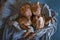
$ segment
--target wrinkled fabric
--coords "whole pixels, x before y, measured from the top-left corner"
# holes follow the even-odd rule
[[[25,30],[20,30],[19,27],[17,27],[18,25],[16,25],[14,24],[15,26],[12,27],[12,29],[10,29],[10,26],[8,24],[6,24],[3,32],[3,37],[2,37],[2,40],[17,40],[23,37],[23,33],[25,32]],[[39,38],[42,37],[44,34],[47,33],[47,35],[46,35],[49,39],[48,40],[50,39],[50,38],[55,32],[57,30],[57,22],[54,20],[52,24],[50,22],[49,25],[46,28],[41,29],[35,32],[35,37],[33,38],[33,40],[41,40]],[[11,10],[9,8],[11,4],[14,5],[15,0],[8,0],[5,4],[5,5],[2,11],[2,19],[5,18],[11,14]],[[50,9],[46,3],[45,5],[43,6],[43,12],[45,12],[46,15],[46,13],[45,10],[47,10],[47,12],[50,14],[47,14],[47,16],[50,15],[51,17],[52,14]],[[23,3],[23,2],[21,2],[21,1],[23,1],[23,0],[20,0],[21,3]],[[15,30],[17,30],[17,32]],[[11,2],[11,1],[13,1]],[[31,3],[31,1],[30,2]],[[25,1],[24,1],[25,2]],[[45,8],[46,8],[46,9]],[[1,23],[1,22],[0,22]],[[32,31],[32,30],[31,31]]]
[[[5,3],[5,4],[2,10],[2,17],[5,18],[10,15],[11,11],[9,8],[9,7],[15,3],[15,0],[7,0]],[[7,11],[7,12],[6,13],[6,11]]]

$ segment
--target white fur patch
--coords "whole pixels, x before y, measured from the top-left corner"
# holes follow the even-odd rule
[[[44,21],[43,17],[41,17],[39,18],[40,22],[40,28],[43,28],[44,26]]]

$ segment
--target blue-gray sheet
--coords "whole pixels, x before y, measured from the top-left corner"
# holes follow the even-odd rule
[[[4,32],[3,32],[3,37],[2,37],[2,40],[11,40],[12,37],[12,40],[18,40],[19,38],[22,37],[23,34],[24,32],[24,30],[21,31],[20,30],[18,30],[18,28],[15,27],[12,27],[12,30],[10,31],[9,25],[6,25],[4,29]],[[50,37],[55,33],[55,31],[57,30],[57,22],[54,19],[53,24],[49,23],[48,27],[41,29],[36,32],[35,40],[37,40],[37,39],[39,40],[39,37],[41,37],[43,34],[47,33],[47,36],[49,37],[50,40]],[[4,19],[11,14],[10,5],[14,5],[15,2],[15,0],[7,0],[7,2],[5,4],[2,10],[1,14],[2,13],[2,18],[1,18],[2,20],[0,21],[0,30],[3,27],[1,26],[3,22],[3,19]],[[20,2],[20,5],[21,3],[24,3],[22,2],[23,0]],[[32,2],[33,3],[34,1],[29,1],[31,3]],[[18,32],[15,31],[14,30],[18,30]],[[50,10],[49,10],[49,13],[50,13]],[[25,1],[24,2],[25,2]],[[27,2],[28,2],[28,1]],[[35,2],[36,2],[36,1]],[[49,9],[49,8],[48,9]]]

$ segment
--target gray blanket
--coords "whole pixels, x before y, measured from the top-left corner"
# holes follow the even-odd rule
[[[23,37],[24,30],[20,30],[18,27],[13,26],[11,30],[10,26],[8,25],[8,23],[5,25],[5,27],[4,27],[4,31],[3,31],[2,40],[17,40]],[[41,29],[40,30],[36,31],[35,35],[36,34],[35,37],[33,38],[33,40],[39,40],[40,37],[42,37],[45,33],[47,33],[47,37],[50,39],[50,37],[55,33],[55,31],[57,30],[57,22],[54,16],[54,19],[52,25],[50,22],[49,25],[47,25],[47,27],[45,27],[45,28]],[[0,21],[0,30],[3,27],[1,26],[3,24],[4,19],[6,19],[11,14],[11,9],[10,8],[11,8],[11,5],[14,5],[15,2],[16,2],[16,0],[7,0],[7,2],[5,4],[2,10],[1,14],[2,13],[2,17]],[[46,16],[50,15],[50,16],[54,14],[57,14],[53,10],[51,10],[47,4],[44,4],[44,6],[43,6],[43,11],[46,14],[44,10],[46,9],[48,11],[48,14]],[[23,2],[23,0],[20,0],[20,1],[19,0],[17,4],[19,4],[17,6],[25,2],[30,2],[31,3],[31,2],[34,3],[34,1],[31,0],[31,1],[29,0],[29,1],[25,1]],[[35,2],[37,2],[36,0]],[[18,6],[17,8],[19,8]],[[15,31],[16,29],[17,31]],[[14,11],[15,11],[15,10]],[[53,12],[52,11],[53,11]],[[17,12],[16,12],[17,13]],[[53,12],[54,12],[54,13]],[[14,17],[13,18],[14,18]]]

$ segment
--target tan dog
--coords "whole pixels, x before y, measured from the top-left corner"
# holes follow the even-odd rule
[[[30,32],[30,29],[31,28],[27,27],[31,25],[31,20],[32,12],[31,11],[30,4],[26,3],[27,4],[23,4],[20,8],[20,12],[21,16],[17,21],[19,24],[21,28],[21,29],[26,30],[26,33],[24,35],[25,38]]]
[[[44,27],[44,20],[42,16],[41,15],[41,6],[38,1],[37,4],[33,4],[31,9],[33,14],[32,23],[35,31],[36,30],[37,30]]]

